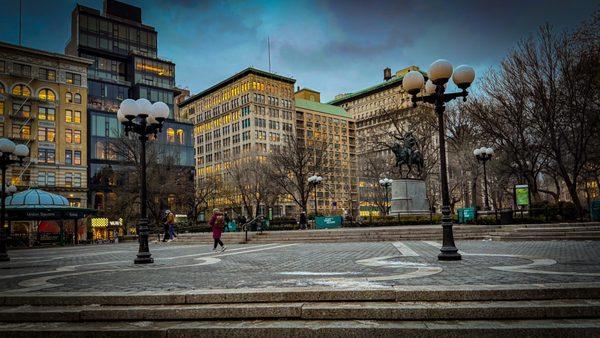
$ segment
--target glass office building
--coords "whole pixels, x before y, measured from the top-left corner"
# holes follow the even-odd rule
[[[77,4],[72,13],[71,38],[66,48],[66,53],[89,59],[93,61],[88,71],[88,91],[88,173],[90,206],[100,209],[104,206],[112,185],[117,184],[114,179],[106,179],[105,171],[109,168],[113,169],[122,164],[111,143],[120,135],[120,126],[116,118],[116,113],[122,100],[129,98],[135,99],[146,98],[152,102],[163,101],[171,108],[170,118],[166,122],[162,132],[155,141],[159,142],[164,154],[176,154],[177,165],[193,169],[194,163],[192,131],[192,123],[173,115],[174,99],[179,93],[175,86],[175,63],[157,58],[157,32],[153,27],[143,24],[141,18],[141,8],[111,0],[104,0],[102,11]]]

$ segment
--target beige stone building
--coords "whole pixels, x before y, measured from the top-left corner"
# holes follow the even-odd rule
[[[393,74],[389,68],[384,69],[384,81],[373,86],[351,93],[337,95],[329,104],[344,108],[356,121],[358,163],[360,216],[378,215],[379,211],[376,200],[382,199],[378,182],[379,176],[367,175],[365,156],[372,153],[372,140],[389,138],[389,134],[399,132],[393,123],[401,124],[403,119],[407,120],[417,112],[412,107],[411,96],[402,89],[402,80],[404,75],[410,71],[420,69],[414,65],[400,70]],[[380,150],[375,155],[382,160],[387,160],[395,157],[390,150]],[[398,173],[380,173],[393,179],[398,177]],[[390,111],[400,112],[401,116],[389,116]]]
[[[86,111],[87,95],[87,68],[92,62],[87,59],[42,51],[0,42],[0,136],[28,145],[30,149],[30,160],[21,167],[15,166],[7,172],[11,182],[21,190],[34,186],[65,196],[73,206],[87,207],[87,115]]]
[[[194,122],[196,180],[222,180],[227,170],[235,159],[265,157],[271,148],[282,144],[284,134],[295,134],[294,79],[289,78],[252,68],[248,68],[179,103],[180,116],[186,116]],[[210,205],[227,207],[235,203],[229,198],[218,196]],[[274,211],[274,215],[284,214],[286,208],[281,207]]]
[[[295,92],[296,122],[297,138],[304,140],[309,149],[314,142],[324,142],[328,143],[324,164],[324,173],[316,173],[323,176],[324,180],[317,188],[317,200],[319,212],[327,214],[342,214],[345,210],[348,215],[355,214],[358,209],[358,200],[356,162],[356,130],[354,118],[342,108],[320,102],[320,92],[305,88]],[[314,208],[312,203],[309,203],[309,209]]]

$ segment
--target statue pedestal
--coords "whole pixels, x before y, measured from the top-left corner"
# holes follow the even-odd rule
[[[392,182],[391,197],[391,204],[390,215],[430,214],[430,206],[427,198],[425,181],[413,179],[397,179]]]

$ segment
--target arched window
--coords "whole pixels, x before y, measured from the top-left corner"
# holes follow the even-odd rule
[[[13,87],[11,92],[13,95],[22,96],[31,96],[31,92],[30,88],[25,85],[21,84],[18,84]]]
[[[72,103],[73,101],[73,97],[71,92],[66,92],[65,97],[65,101],[68,103]]]
[[[177,140],[180,144],[184,144],[184,131],[182,129],[178,129],[177,132]]]
[[[50,101],[55,101],[56,99],[55,95],[53,91],[49,89],[41,89],[38,94],[38,98],[41,100]]]
[[[80,94],[76,93],[74,96],[74,103],[78,104],[82,104],[81,103],[82,98]]]
[[[174,143],[175,141],[175,132],[173,128],[168,128],[167,131],[167,142],[170,143]]]
[[[3,84],[1,82],[0,85],[0,93],[4,93],[5,92],[5,88]]]

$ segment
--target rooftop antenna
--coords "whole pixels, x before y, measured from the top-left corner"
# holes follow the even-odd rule
[[[19,46],[22,46],[22,0],[19,0]]]
[[[268,35],[268,56],[269,68],[269,72],[271,72],[271,61],[270,44],[270,38]]]

